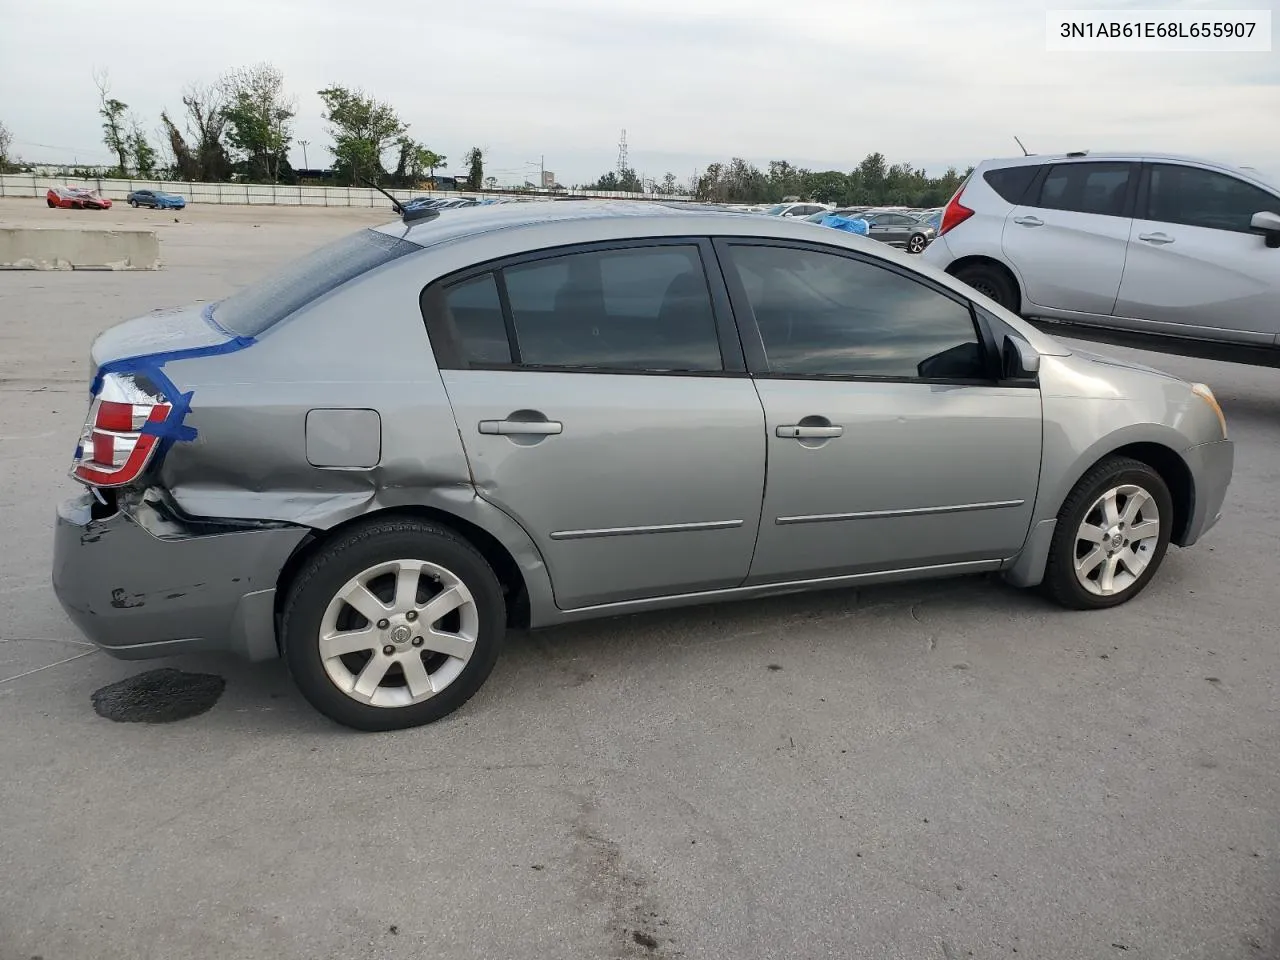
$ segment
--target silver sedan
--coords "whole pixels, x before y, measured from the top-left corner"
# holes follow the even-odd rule
[[[462,706],[486,680],[508,629],[788,592],[994,571],[1069,608],[1102,609],[1134,599],[1156,574],[1169,543],[1189,548],[1218,520],[1234,464],[1224,417],[1209,387],[1068,348],[944,273],[870,239],[796,222],[658,204],[579,201],[405,212],[402,221],[356,233],[215,304],[144,317],[108,330],[93,345],[92,401],[71,471],[86,490],[57,511],[53,581],[63,607],[91,640],[118,658],[147,658],[191,651],[231,651],[254,661],[283,656],[305,697],[328,717],[355,728],[383,730],[431,722]]]

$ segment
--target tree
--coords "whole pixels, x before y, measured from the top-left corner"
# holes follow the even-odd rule
[[[162,111],[161,120],[175,162],[176,172],[182,179],[214,182],[229,179],[232,165],[223,139],[227,124],[223,95],[220,85],[189,84],[183,91],[182,101],[186,114],[186,137],[182,133],[166,111]]]
[[[110,96],[109,76],[105,70],[94,71],[94,80],[98,90],[100,104],[99,113],[103,120],[104,143],[117,158],[117,172],[123,176],[127,170],[129,158],[128,137],[125,127],[125,121],[128,104]]]
[[[664,176],[662,182],[662,193],[668,195],[673,195],[677,193],[677,178],[675,174],[671,172],[667,172]]]
[[[219,86],[225,105],[220,108],[226,124],[226,138],[231,147],[238,151],[248,179],[265,182],[278,182],[291,139],[291,122],[296,113],[296,102],[285,95],[283,73],[268,62],[253,66],[232,71],[220,79]]]
[[[11,164],[10,155],[13,139],[12,134],[4,123],[0,120],[0,173],[7,173]]]
[[[161,124],[172,160],[172,172],[177,178],[190,181],[200,179],[198,164],[183,136],[167,113],[161,110]]]
[[[471,188],[477,190],[482,187],[484,180],[484,157],[480,147],[472,147],[463,158],[468,170],[468,183]]]
[[[366,179],[376,179],[385,174],[382,164],[382,155],[408,128],[388,103],[378,101],[361,90],[334,85],[317,92],[325,104],[325,118],[334,141],[335,171],[348,183],[354,185]]]
[[[150,145],[135,116],[131,120],[131,128],[127,138],[127,148],[133,159],[134,168],[140,177],[150,177],[154,174],[156,161],[156,150]]]

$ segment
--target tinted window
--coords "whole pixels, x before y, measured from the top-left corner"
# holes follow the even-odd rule
[[[772,373],[806,375],[981,379],[986,376],[983,352],[968,307],[896,272],[845,257],[812,251],[760,246],[733,246],[732,260],[756,319]]]
[[[416,244],[371,230],[363,230],[322,247],[263,280],[239,291],[214,306],[213,318],[224,329],[241,336],[257,336],[296,311],[357,276],[406,254],[421,249]]]
[[[710,297],[699,252],[692,246],[664,246],[575,254],[508,268],[503,271],[518,343],[520,362],[526,365],[631,370],[676,371],[717,371],[723,369]]]
[[[1011,167],[989,170],[983,174],[983,178],[996,193],[1007,202],[1013,204],[1020,204],[1040,168],[1036,163]]]
[[[1057,165],[1051,168],[1042,185],[1038,205],[1042,208],[1103,215],[1120,216],[1124,214],[1127,187],[1130,175],[1130,165],[1126,163],[1076,163]]]
[[[1198,168],[1174,165],[1154,165],[1151,170],[1147,219],[1156,221],[1247,233],[1253,214],[1265,211],[1280,213],[1280,199],[1237,178]]]
[[[485,274],[447,288],[444,299],[447,318],[452,324],[454,337],[462,346],[463,355],[471,362],[482,364],[508,364],[513,361],[496,281],[493,274]]]

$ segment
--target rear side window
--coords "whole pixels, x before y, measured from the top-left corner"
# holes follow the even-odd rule
[[[1123,216],[1132,167],[1127,162],[1111,163],[1076,163],[1055,165],[1050,169],[1041,186],[1039,200],[1035,205],[1040,208],[1110,216]]]
[[[989,170],[982,175],[985,181],[1006,202],[1017,205],[1021,203],[1040,168],[1036,163]]]
[[[1147,220],[1237,232],[1250,232],[1250,221],[1255,214],[1263,211],[1280,213],[1280,199],[1252,185],[1233,177],[1204,169],[1177,165],[1158,164],[1151,167]]]
[[[568,254],[515,265],[447,289],[445,297],[462,363],[477,366],[514,364],[534,368],[578,369],[595,371],[716,372],[724,370],[711,299],[697,246],[664,245]],[[506,333],[507,320],[498,290],[504,284],[513,342]],[[471,307],[456,305],[464,299]]]
[[[270,276],[237,292],[215,305],[212,318],[223,329],[237,336],[256,337],[298,310],[345,283],[377,267],[422,248],[413,243],[372,230],[363,230],[321,247]]]

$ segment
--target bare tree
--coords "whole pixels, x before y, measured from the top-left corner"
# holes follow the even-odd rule
[[[209,85],[194,83],[187,86],[183,92],[182,101],[187,113],[187,131],[194,141],[192,152],[197,173],[196,179],[219,181],[228,179],[232,170],[224,139],[227,123],[225,111],[225,101],[220,85]]]
[[[126,125],[127,104],[110,96],[110,85],[108,72],[104,69],[95,69],[93,77],[99,93],[100,105],[99,113],[103,120],[103,128],[104,142],[110,151],[117,156],[119,173],[123,175],[127,171],[129,155],[128,131]]]

